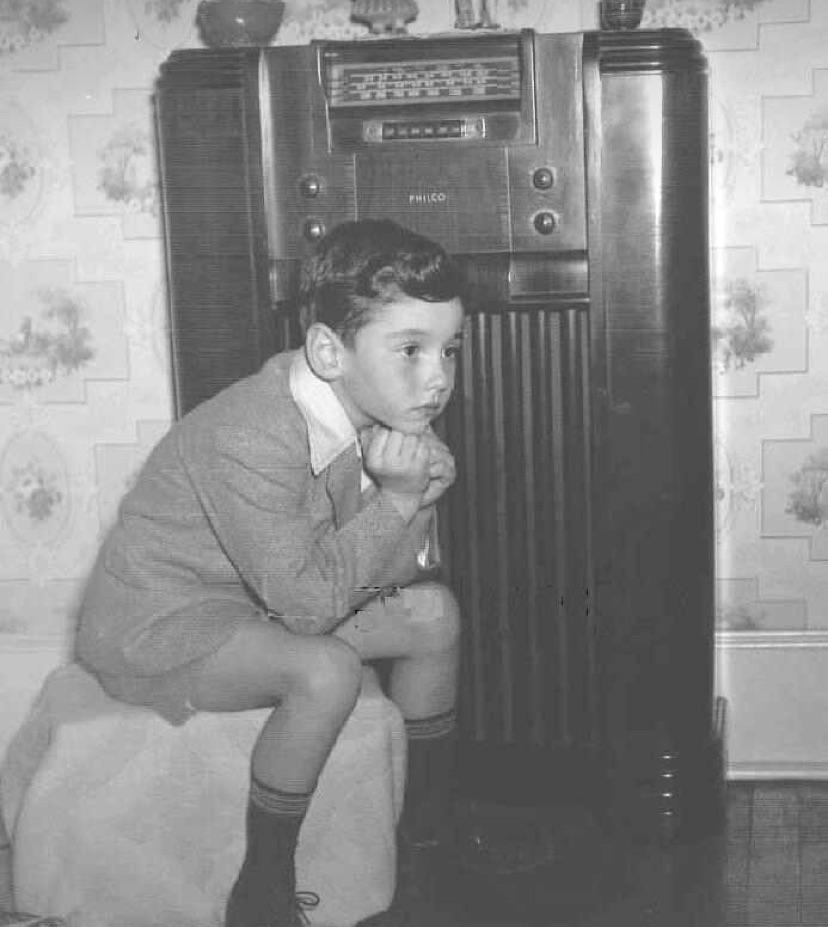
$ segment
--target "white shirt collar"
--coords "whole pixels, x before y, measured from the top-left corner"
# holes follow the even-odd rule
[[[290,391],[307,425],[311,469],[315,476],[321,473],[341,454],[353,446],[361,458],[361,448],[356,432],[341,403],[330,384],[318,377],[309,366],[303,348],[295,352],[289,371],[289,385]]]

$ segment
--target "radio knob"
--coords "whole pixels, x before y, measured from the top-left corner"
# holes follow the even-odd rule
[[[314,175],[308,175],[301,178],[299,186],[301,195],[307,199],[311,199],[317,197],[321,190],[321,182],[318,176]]]
[[[536,214],[534,218],[534,226],[537,232],[542,235],[548,235],[554,232],[557,225],[557,221],[555,216],[552,212],[544,211]]]
[[[313,242],[319,241],[325,235],[325,226],[321,219],[308,219],[304,225],[304,235],[307,240]]]
[[[555,176],[553,170],[547,167],[543,167],[536,170],[533,175],[532,181],[535,188],[541,190],[549,190],[554,186],[555,180]]]

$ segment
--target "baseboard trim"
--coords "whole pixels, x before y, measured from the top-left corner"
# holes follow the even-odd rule
[[[798,631],[719,632],[716,636],[717,664],[717,691],[728,700],[727,779],[732,780],[828,780],[828,672],[828,630]]]
[[[785,648],[823,649],[828,647],[828,630],[803,630],[799,631],[753,631],[749,632],[729,631],[721,631],[716,634],[716,647],[723,650],[742,649],[755,649],[759,650]]]
[[[828,762],[820,763],[802,763],[730,764],[727,771],[727,781],[787,781],[828,780]]]

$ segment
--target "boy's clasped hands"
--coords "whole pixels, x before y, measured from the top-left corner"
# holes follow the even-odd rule
[[[420,434],[408,434],[376,424],[360,431],[364,468],[407,521],[413,518],[417,511],[436,502],[455,480],[456,472],[454,459],[448,448],[430,428]]]

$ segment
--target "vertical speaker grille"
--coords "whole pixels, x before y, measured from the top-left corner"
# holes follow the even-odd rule
[[[469,316],[458,388],[446,416],[446,433],[458,463],[458,481],[447,499],[443,530],[452,583],[460,600],[465,626],[461,711],[465,734],[478,743],[541,746],[581,744],[592,739],[594,714],[591,616],[589,607],[588,538],[589,427],[588,406],[588,327],[585,309],[540,307]]]

